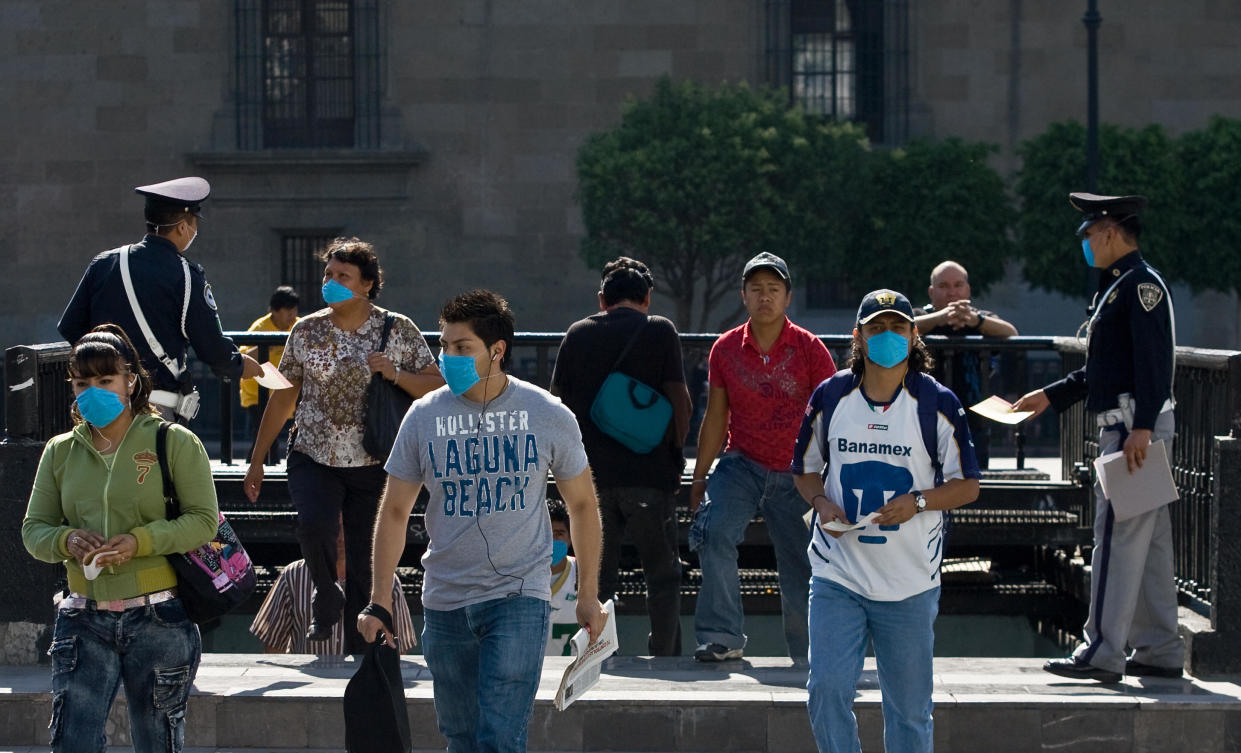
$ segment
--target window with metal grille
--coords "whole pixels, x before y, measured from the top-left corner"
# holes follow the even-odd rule
[[[320,259],[321,254],[339,234],[339,232],[316,231],[312,233],[286,233],[281,236],[281,263],[280,284],[292,286],[297,292],[300,300],[299,307],[303,314],[323,308],[322,289],[324,264]]]
[[[235,0],[237,140],[238,149],[375,148],[379,145],[380,61],[379,0]]]
[[[351,22],[351,3],[346,0],[266,0],[263,11],[264,39],[264,108],[263,119],[264,147],[340,147],[353,145],[354,95]]]
[[[850,309],[856,307],[864,294],[858,291],[844,279],[840,277],[831,278],[810,278],[805,286],[805,304],[808,309]]]
[[[765,65],[768,84],[788,89],[791,104],[815,115],[864,124],[872,140],[883,143],[901,143],[907,139],[908,101],[907,67],[908,63],[907,0],[765,0],[766,21]]]

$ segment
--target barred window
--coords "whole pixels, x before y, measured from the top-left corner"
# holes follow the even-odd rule
[[[378,0],[235,0],[237,143],[239,149],[374,148],[379,145],[380,63],[381,59]]]
[[[265,148],[298,147],[343,147],[353,145],[354,96],[352,24],[351,3],[347,0],[266,0],[263,11],[264,85],[263,135]]]
[[[341,232],[336,231],[323,231],[295,232],[281,234],[281,261],[280,284],[292,286],[297,292],[300,300],[300,307],[303,312],[318,310],[325,305],[322,298],[322,288],[324,264],[319,259],[320,255]]]
[[[787,89],[791,104],[814,115],[864,124],[871,139],[881,143],[904,143],[908,129],[908,0],[765,0],[766,29],[765,62],[767,84]]]
[[[792,49],[792,96],[794,101],[808,113],[849,121],[855,117],[857,77],[852,23],[847,4],[843,2],[793,3]]]
[[[848,309],[855,308],[865,292],[860,292],[843,277],[830,277],[817,278],[813,277],[806,282],[804,299],[806,308],[811,309]]]

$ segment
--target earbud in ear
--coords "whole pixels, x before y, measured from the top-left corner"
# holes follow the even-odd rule
[[[499,359],[501,354],[499,352],[495,352],[492,357],[492,361],[495,361]]]

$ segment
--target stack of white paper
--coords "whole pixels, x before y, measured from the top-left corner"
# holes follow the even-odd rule
[[[1165,441],[1161,440],[1150,444],[1142,467],[1130,474],[1123,450],[1101,456],[1094,461],[1097,476],[1105,496],[1112,505],[1115,520],[1122,521],[1165,505],[1180,498],[1172,477]]]
[[[618,642],[614,616],[614,602],[610,600],[602,606],[607,617],[601,635],[594,643],[590,643],[589,634],[583,627],[570,639],[574,654],[577,658],[567,666],[554,699],[555,708],[562,711],[579,698],[598,681],[602,662],[618,650]]]

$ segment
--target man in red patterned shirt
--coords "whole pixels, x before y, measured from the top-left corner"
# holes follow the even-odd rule
[[[780,257],[764,252],[751,259],[744,268],[742,298],[750,320],[722,335],[712,347],[709,362],[709,391],[706,413],[701,426],[690,498],[693,519],[689,547],[698,553],[703,577],[695,612],[696,660],[717,661],[742,658],[745,641],[736,549],[754,515],[761,510],[776,554],[785,634],[790,655],[796,663],[805,663],[808,648],[807,607],[811,571],[806,552],[809,536],[803,517],[809,508],[795,489],[790,469],[796,438],[811,394],[820,383],[835,373],[834,361],[826,348],[812,333],[790,321],[785,313],[791,301],[791,281],[787,265]],[[722,446],[725,451],[708,479],[708,472]]]

